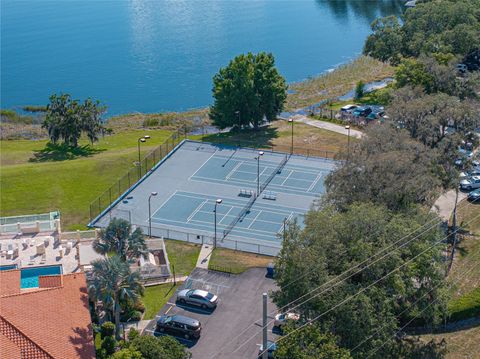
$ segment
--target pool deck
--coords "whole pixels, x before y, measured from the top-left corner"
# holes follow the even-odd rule
[[[0,266],[16,265],[18,269],[42,266],[61,265],[63,273],[71,273],[79,271],[78,251],[78,245],[75,241],[71,241],[70,244],[60,242],[56,232],[41,232],[33,235],[21,235],[9,233],[0,235]],[[41,255],[39,252],[45,252]]]

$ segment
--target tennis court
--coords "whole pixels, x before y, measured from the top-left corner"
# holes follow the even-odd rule
[[[215,220],[214,208],[217,199],[223,200],[216,206],[217,244],[225,247],[275,255],[281,247],[284,221],[296,221],[303,226],[305,212],[309,210],[312,204],[324,192],[324,179],[335,167],[336,163],[332,160],[266,151],[261,154],[254,149],[223,146],[186,140],[177,146],[174,150],[140,181],[124,194],[108,209],[93,221],[93,225],[101,227],[106,226],[111,218],[118,217],[124,218],[147,233],[151,230],[153,236],[184,240],[197,243],[213,243]]]

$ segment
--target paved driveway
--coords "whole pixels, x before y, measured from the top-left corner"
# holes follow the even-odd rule
[[[196,342],[183,342],[189,347],[194,359],[202,359],[225,358],[240,359],[257,358],[259,345],[262,340],[261,329],[262,307],[262,293],[277,289],[273,280],[265,277],[265,269],[252,269],[240,275],[229,275],[196,268],[191,274],[185,286],[193,288],[199,288],[207,290],[219,295],[219,305],[212,313],[200,309],[178,306],[174,303],[175,297],[160,311],[159,315],[166,313],[171,314],[182,314],[199,320],[203,326],[201,338]],[[152,321],[145,331],[152,333],[156,322]],[[269,339],[276,339],[276,334],[271,333],[272,325],[269,325]],[[272,312],[276,307],[269,301],[268,311]],[[237,348],[253,335],[253,338],[235,352]],[[241,331],[250,326],[242,335]]]

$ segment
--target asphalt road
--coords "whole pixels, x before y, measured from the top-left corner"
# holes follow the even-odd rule
[[[272,279],[265,277],[266,270],[258,268],[249,270],[241,275],[229,275],[196,268],[191,274],[184,286],[207,290],[219,295],[219,304],[213,312],[205,311],[200,309],[175,305],[175,296],[162,309],[158,314],[179,314],[191,317],[200,321],[202,325],[202,333],[200,339],[196,342],[180,340],[189,347],[194,359],[218,359],[222,358],[240,359],[257,358],[259,346],[262,340],[261,326],[262,310],[262,293],[276,289],[276,285]],[[155,326],[155,319],[146,327],[146,332],[153,334]],[[269,327],[269,340],[275,340],[277,336],[272,330],[272,323]],[[268,308],[269,314],[276,309],[269,299]]]

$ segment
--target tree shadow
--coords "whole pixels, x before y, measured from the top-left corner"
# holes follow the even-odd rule
[[[101,149],[93,148],[89,145],[80,146],[76,147],[68,146],[64,144],[54,144],[49,141],[43,149],[34,151],[33,157],[29,159],[29,162],[40,162],[59,161],[70,160],[83,157],[90,157],[97,153],[105,151],[105,149]]]
[[[215,144],[229,145],[243,147],[266,148],[271,148],[273,145],[273,139],[280,137],[277,128],[270,126],[265,126],[257,129],[251,129],[233,130],[228,132],[216,134],[207,134],[202,137],[202,142],[209,142]]]

